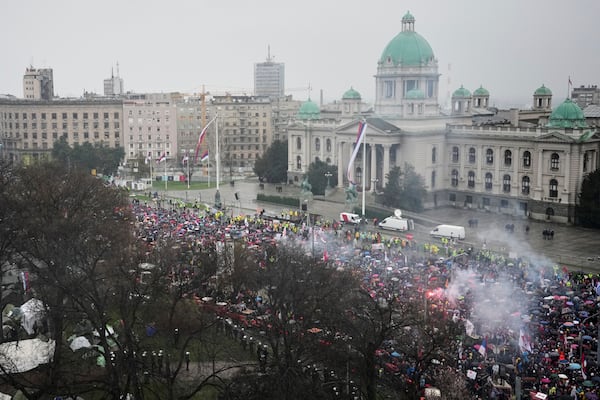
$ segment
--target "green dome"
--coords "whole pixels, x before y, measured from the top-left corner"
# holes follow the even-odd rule
[[[470,91],[463,87],[463,85],[461,85],[461,87],[453,92],[453,93],[452,97],[456,97],[465,98],[471,97],[471,95]]]
[[[355,90],[351,87],[350,89],[343,94],[342,99],[345,100],[359,100],[362,98],[361,97],[360,93]]]
[[[473,92],[473,96],[489,96],[489,91],[481,86],[478,88]]]
[[[425,99],[425,95],[420,89],[414,88],[416,89],[412,89],[407,92],[405,98],[408,99]]]
[[[302,120],[311,120],[320,118],[320,109],[318,105],[309,98],[307,101],[302,104],[298,112],[298,118]]]
[[[432,49],[427,40],[413,30],[414,18],[408,11],[402,19],[403,26],[403,30],[388,43],[383,52],[380,58],[380,63],[386,63],[389,57],[394,65],[411,66],[418,66],[429,62],[434,59],[434,54]]]
[[[552,128],[584,128],[588,127],[582,109],[574,102],[570,99],[567,99],[553,111],[546,126]]]
[[[552,95],[552,91],[548,88],[543,85],[541,87],[537,89],[534,93],[534,95],[546,95],[550,96]]]

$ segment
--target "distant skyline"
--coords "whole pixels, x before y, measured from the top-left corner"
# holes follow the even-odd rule
[[[600,37],[600,2],[596,0],[578,0],[570,3],[556,0],[505,0],[496,2],[476,0],[363,1],[349,0],[342,2],[308,0],[292,3],[279,0],[226,0],[217,2],[201,0],[130,0],[124,1],[52,0],[5,3],[0,20],[0,34],[4,43],[0,81],[0,93],[23,97],[22,78],[27,66],[53,68],[55,96],[80,97],[85,91],[103,94],[103,79],[109,78],[118,63],[126,91],[199,93],[203,84],[210,93],[253,93],[253,64],[267,60],[268,45],[275,62],[285,63],[285,92],[301,100],[307,100],[311,86],[310,98],[319,102],[321,89],[326,102],[337,100],[352,86],[368,104],[374,102],[377,61],[388,42],[401,31],[401,18],[408,10],[416,17],[415,30],[429,42],[439,63],[440,80],[439,103],[444,105],[447,95],[463,85],[472,92],[481,85],[490,91],[490,105],[526,107],[531,104],[533,91],[543,84],[553,90],[555,107],[567,97],[569,76],[575,87],[600,84],[600,54],[595,40]]]

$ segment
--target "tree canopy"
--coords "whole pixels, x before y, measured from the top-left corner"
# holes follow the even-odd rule
[[[271,183],[277,183],[286,182],[287,178],[288,156],[287,141],[275,140],[265,151],[263,154],[256,159],[253,170],[256,175],[263,181]]]
[[[580,195],[579,196],[579,203],[577,207],[577,211],[578,223],[584,226],[596,228],[600,228],[600,169],[597,169],[586,176],[582,182]]]
[[[309,182],[312,186],[312,193],[318,195],[324,195],[327,184],[329,174],[329,183],[331,187],[337,187],[337,166],[330,165],[320,160],[317,160],[309,165],[309,169],[307,174]]]
[[[393,167],[386,176],[387,183],[380,198],[381,202],[387,206],[417,212],[423,211],[423,203],[426,193],[423,177],[418,174],[412,165],[405,163],[403,170],[400,166]]]
[[[119,164],[124,157],[125,153],[122,147],[113,148],[98,144],[93,144],[86,142],[80,145],[77,142],[72,148],[68,143],[65,137],[62,137],[54,143],[52,151],[52,158],[59,161],[65,165],[78,167],[86,169],[88,172],[94,169],[99,173],[105,175],[114,175],[117,171]]]

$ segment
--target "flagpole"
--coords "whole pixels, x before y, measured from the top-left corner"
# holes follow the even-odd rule
[[[219,190],[220,178],[219,180],[220,168],[219,162],[220,164],[219,147],[219,138],[218,117],[218,112],[215,117],[216,131],[216,159],[215,157],[216,163],[216,189]]]
[[[366,129],[365,130],[362,141],[363,141],[363,160],[362,171],[363,169],[362,178],[362,217],[364,220],[365,216],[365,207],[366,185],[365,187],[366,179],[366,134],[367,136]]]
[[[207,167],[208,183],[208,187],[210,187],[210,156],[210,151],[207,160]]]
[[[187,161],[186,159],[187,167],[187,173],[188,177],[187,182],[187,188],[190,189],[190,178],[191,180],[190,173],[190,164],[189,155],[189,151],[187,151],[186,153]]]
[[[168,189],[168,182],[167,171],[167,167],[166,148],[166,142],[165,140],[164,155],[165,159],[163,160],[165,164],[164,165],[164,170],[165,176],[164,174],[165,182],[165,196],[166,196]]]

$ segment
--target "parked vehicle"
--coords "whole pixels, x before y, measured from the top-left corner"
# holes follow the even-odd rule
[[[391,216],[382,220],[378,225],[380,228],[385,229],[399,231],[405,231],[414,229],[414,221],[411,219],[399,218],[395,216]]]
[[[455,239],[464,240],[465,238],[465,229],[463,226],[449,225],[442,224],[437,226],[432,230],[430,231],[430,235],[436,237],[443,237],[451,239]]]
[[[357,214],[345,212],[341,212],[343,213],[340,213],[340,221],[345,224],[359,224],[361,221],[361,217]]]

